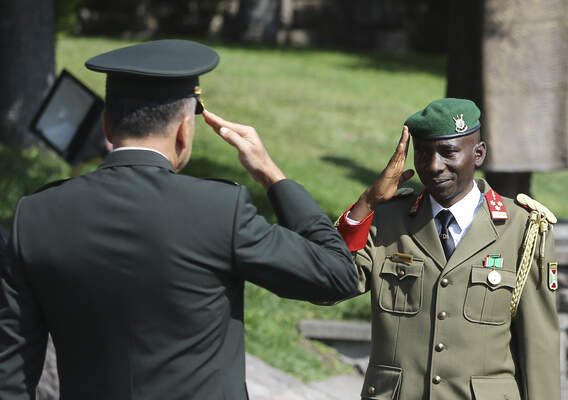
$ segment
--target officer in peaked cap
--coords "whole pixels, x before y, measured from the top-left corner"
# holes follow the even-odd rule
[[[21,199],[15,212],[7,265],[0,269],[0,399],[32,399],[41,370],[47,334],[51,333],[57,352],[62,398],[87,400],[166,399],[247,399],[244,364],[243,309],[244,280],[248,280],[285,297],[315,301],[334,301],[356,292],[357,276],[348,248],[323,211],[300,185],[287,179],[271,159],[254,129],[226,121],[201,107],[198,76],[214,68],[220,59],[214,50],[190,41],[168,40],[135,45],[96,56],[87,62],[87,68],[108,74],[103,128],[115,148],[94,173],[47,185],[34,194]],[[236,148],[244,165],[266,189],[281,225],[269,225],[257,212],[245,187],[228,182],[201,179],[177,174],[189,161],[194,133],[194,113],[202,113],[215,132]]]
[[[469,100],[448,98],[435,101],[406,120],[396,152],[377,181],[364,192],[354,206],[337,221],[338,228],[353,252],[360,276],[360,293],[371,291],[372,329],[372,351],[361,395],[363,399],[560,399],[559,360],[559,331],[555,305],[555,294],[558,284],[551,229],[556,218],[546,207],[527,196],[519,196],[516,201],[500,196],[482,179],[474,180],[474,170],[482,165],[487,147],[480,137],[480,110]],[[417,195],[408,189],[397,190],[414,172],[403,168],[411,134],[414,147],[414,166],[425,189]]]

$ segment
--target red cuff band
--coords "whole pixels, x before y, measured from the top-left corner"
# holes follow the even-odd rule
[[[348,208],[348,209],[340,218],[336,224],[338,231],[346,243],[350,251],[354,252],[365,247],[368,236],[374,215],[374,211],[356,225],[349,224],[346,219],[346,214],[353,208],[354,204]]]

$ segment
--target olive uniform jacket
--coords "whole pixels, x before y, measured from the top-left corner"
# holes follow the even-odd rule
[[[546,276],[542,283],[537,250],[516,316],[512,321],[510,307],[523,238],[527,225],[529,213],[508,198],[503,199],[509,218],[503,221],[493,221],[485,198],[469,229],[447,262],[438,235],[427,195],[414,217],[408,214],[415,201],[416,195],[382,204],[376,210],[365,248],[356,252],[354,257],[360,272],[360,292],[371,291],[372,327],[372,350],[361,396],[366,399],[437,400],[490,400],[497,399],[556,400],[560,399],[559,356],[559,332],[554,292],[549,289]],[[501,279],[497,285],[489,284],[488,279],[492,268],[484,268],[484,258],[490,254],[501,254],[503,265],[498,271]],[[546,239],[545,262],[553,261],[553,237],[549,234]],[[397,262],[389,257],[398,252],[413,255],[412,263]],[[491,188],[481,179],[477,185],[483,194]]]
[[[284,180],[272,185],[268,194],[281,226],[268,224],[251,203],[247,189],[241,186],[175,174],[169,162],[157,153],[139,149],[112,152],[96,171],[52,186],[20,200],[15,212],[9,248],[10,260],[0,276],[0,400],[33,399],[44,357],[47,333],[51,333],[56,348],[62,400],[185,399],[246,399],[243,322],[243,289],[245,279],[284,297],[307,300],[338,299],[356,291],[357,275],[350,253],[328,218],[304,189],[294,181]]]

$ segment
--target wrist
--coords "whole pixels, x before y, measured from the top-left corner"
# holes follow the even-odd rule
[[[282,180],[286,179],[286,177],[280,169],[274,164],[270,167],[262,171],[257,180],[261,183],[266,191],[274,184]]]
[[[350,218],[356,221],[361,221],[371,214],[374,210],[374,206],[369,201],[365,193],[363,193],[353,207],[350,213]]]

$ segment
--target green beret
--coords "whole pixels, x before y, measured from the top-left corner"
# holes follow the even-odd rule
[[[106,91],[108,95],[125,98],[138,98],[152,100],[173,100],[190,97],[194,97],[200,100],[199,76],[215,68],[219,62],[219,56],[214,50],[204,45],[186,40],[159,40],[134,45],[110,51],[91,58],[85,64],[88,69],[107,74]],[[203,109],[199,100],[196,109],[196,113],[200,113]]]
[[[407,119],[405,124],[409,129],[411,135],[416,138],[426,140],[441,140],[459,137],[471,134],[479,130],[481,125],[479,120],[481,114],[479,109],[474,102],[465,99],[445,98],[431,102],[425,109],[414,114]]]

